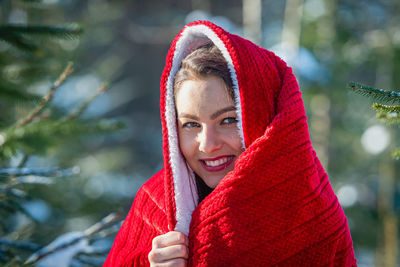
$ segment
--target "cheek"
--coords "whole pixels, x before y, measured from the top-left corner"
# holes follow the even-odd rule
[[[230,130],[226,132],[224,136],[225,136],[225,143],[229,144],[230,147],[239,153],[243,152],[242,145],[239,134],[236,128],[234,129],[228,129]]]
[[[196,146],[195,141],[195,137],[192,135],[180,129],[178,132],[179,136],[179,146],[182,153],[186,159],[186,160],[190,160],[191,156],[193,156],[195,152]]]
[[[243,152],[242,144],[239,136],[236,137],[238,138],[236,138],[232,141],[232,145],[235,150],[240,154],[242,152]]]

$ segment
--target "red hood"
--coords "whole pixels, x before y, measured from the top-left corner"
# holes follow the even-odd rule
[[[239,36],[230,33],[208,21],[198,21],[189,24],[183,28],[173,41],[167,55],[165,66],[160,83],[161,95],[160,105],[162,122],[165,177],[165,189],[167,193],[168,212],[170,229],[177,229],[187,234],[190,221],[191,213],[197,204],[197,195],[193,196],[195,189],[190,169],[186,164],[179,151],[177,133],[175,121],[175,110],[173,96],[173,80],[183,58],[198,47],[208,42],[213,42],[220,50],[228,63],[236,99],[240,134],[244,148],[246,148],[262,135],[276,114],[277,100],[282,84],[282,80],[288,68],[285,62],[271,52]],[[293,82],[297,84],[294,78]]]

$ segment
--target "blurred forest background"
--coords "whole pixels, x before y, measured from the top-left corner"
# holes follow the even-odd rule
[[[210,20],[231,32],[241,35],[278,54],[293,67],[303,93],[313,145],[328,173],[333,187],[348,218],[359,266],[399,266],[398,248],[400,201],[399,163],[390,154],[399,141],[398,128],[387,126],[375,116],[370,99],[352,93],[346,88],[349,81],[357,81],[374,87],[395,90],[400,86],[400,2],[396,0],[292,0],[280,1],[258,0],[151,0],[147,1],[65,0],[1,0],[0,63],[0,194],[0,265],[18,266],[29,258],[39,266],[52,266],[49,254],[55,254],[56,266],[99,266],[104,260],[119,226],[116,211],[122,220],[127,213],[139,187],[162,166],[161,126],[159,112],[159,83],[167,51],[172,40],[186,23],[200,19]],[[64,27],[70,31],[63,34],[22,34],[26,45],[15,46],[15,37],[4,32],[6,25],[46,25]],[[28,122],[22,121],[41,104],[46,105]],[[53,88],[54,92],[45,104],[41,99]],[[55,85],[64,69],[67,79]],[[68,243],[62,250],[53,248]]]

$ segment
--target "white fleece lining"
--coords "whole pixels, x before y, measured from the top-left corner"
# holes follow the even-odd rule
[[[182,60],[191,52],[200,46],[205,44],[211,41],[218,47],[227,62],[233,84],[234,91],[239,134],[243,148],[245,148],[242,126],[241,106],[239,90],[237,77],[231,57],[224,44],[214,32],[208,27],[204,25],[186,26],[176,45],[171,69],[166,86],[166,119],[169,136],[168,138],[170,155],[170,162],[173,174],[174,184],[176,211],[176,222],[175,230],[188,235],[192,212],[197,207],[198,196],[193,172],[186,162],[181,153],[179,147],[177,130],[176,125],[176,116],[173,89],[174,79],[175,75],[179,68]]]

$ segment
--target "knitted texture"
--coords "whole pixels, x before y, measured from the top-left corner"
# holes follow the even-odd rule
[[[174,229],[184,231],[188,226],[189,246],[188,266],[356,266],[351,238],[345,215],[332,189],[330,182],[311,145],[304,106],[296,79],[285,62],[271,52],[264,49],[209,22],[199,21],[187,25],[175,39],[170,48],[161,82],[161,112],[163,132],[164,168],[141,188],[108,256],[105,266],[148,266],[147,254],[151,249],[151,242],[154,237]],[[214,42],[234,68],[231,72],[237,92],[239,127],[246,149],[236,160],[234,170],[226,175],[211,194],[192,210],[182,205],[180,195],[188,185],[178,179],[190,179],[190,171],[187,177],[181,177],[183,172],[179,170],[179,158],[175,161],[177,147],[168,113],[171,108],[168,98],[169,88],[176,66],[180,61],[179,54],[188,49],[192,50],[201,43],[198,38],[208,39]],[[190,225],[185,225],[186,218],[179,215],[190,216]],[[201,29],[193,34],[186,34],[190,29]]]
[[[148,255],[151,249],[152,239],[156,236],[160,235],[169,231],[167,224],[166,209],[164,199],[165,193],[162,185],[164,178],[163,172],[161,170],[142,186],[140,190],[137,194],[130,210],[115,240],[112,248],[103,266],[149,266]]]

